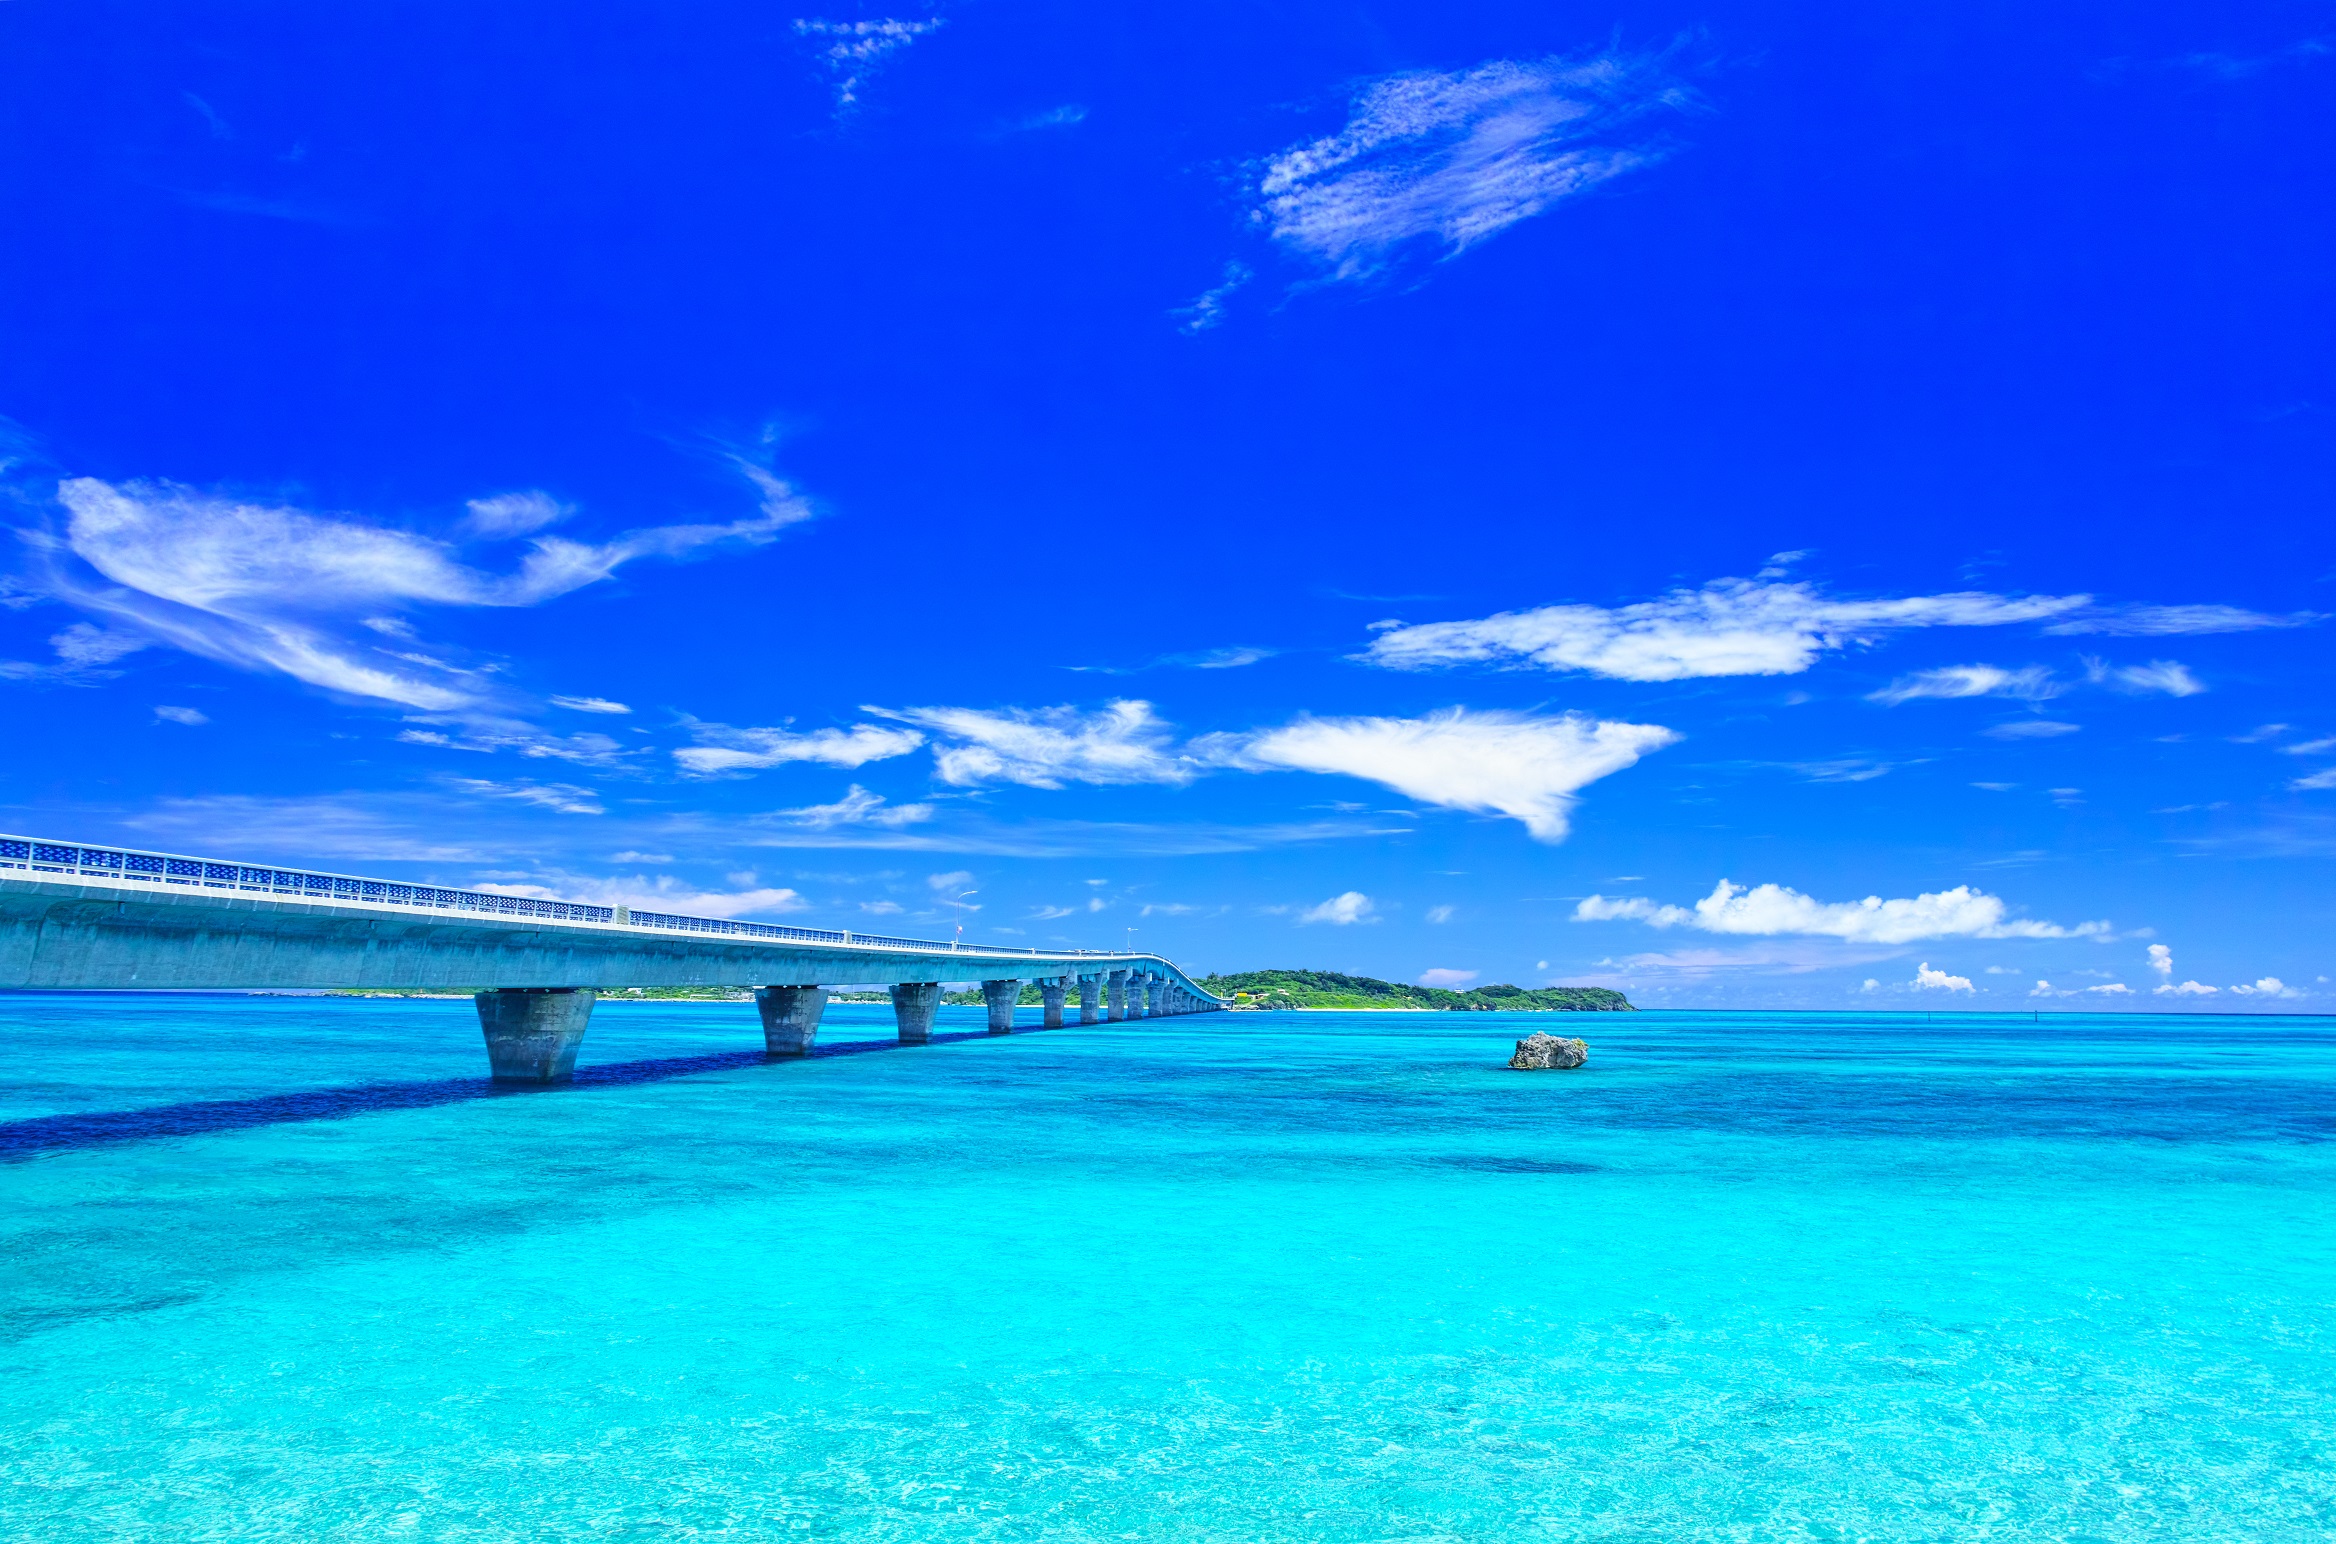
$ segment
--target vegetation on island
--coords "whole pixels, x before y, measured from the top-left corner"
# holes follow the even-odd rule
[[[1459,991],[1404,984],[1332,972],[1297,970],[1264,970],[1204,976],[1198,984],[1238,1009],[1311,1009],[1449,1011],[1637,1011],[1622,993],[1610,989],[1574,987],[1524,988],[1505,983]]]

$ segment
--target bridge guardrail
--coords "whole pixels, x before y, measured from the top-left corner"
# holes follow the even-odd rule
[[[969,950],[955,941],[926,940],[642,911],[620,906],[599,906],[208,859],[119,847],[102,847],[0,835],[0,869],[137,880],[160,884],[317,900],[346,900],[427,910],[449,910],[570,922],[589,922],[670,931],[864,947],[1058,958],[1069,957],[1165,958],[1091,949],[1038,950],[1033,948],[978,945]]]

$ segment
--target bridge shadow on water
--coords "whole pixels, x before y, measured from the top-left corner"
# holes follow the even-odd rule
[[[488,1099],[549,1096],[574,1090],[649,1084],[704,1073],[902,1049],[896,1039],[816,1045],[807,1057],[773,1057],[757,1050],[654,1059],[579,1068],[570,1083],[542,1085],[498,1083],[482,1077],[305,1090],[239,1099],[189,1102],[125,1110],[63,1114],[0,1123],[0,1163],[57,1151],[395,1111],[423,1109]],[[931,1045],[992,1038],[984,1031],[932,1034]]]

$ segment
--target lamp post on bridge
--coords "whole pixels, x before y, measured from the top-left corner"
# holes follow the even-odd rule
[[[960,893],[953,901],[956,916],[955,933],[952,944],[953,951],[962,949],[962,901],[979,893],[977,889]]]

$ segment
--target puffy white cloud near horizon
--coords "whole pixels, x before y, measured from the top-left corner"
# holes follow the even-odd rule
[[[1968,977],[1950,974],[1942,970],[1936,970],[1924,962],[1919,964],[1917,974],[1912,983],[1917,990],[1943,990],[1953,992],[1975,993],[1974,984]]]
[[[1433,968],[1422,972],[1416,979],[1419,984],[1429,987],[1460,990],[1479,977],[1480,972],[1445,968]]]
[[[1414,244],[1436,247],[1448,258],[1599,184],[1659,159],[1660,149],[1637,128],[1649,114],[1691,106],[1694,98],[1654,56],[1609,52],[1581,59],[1502,60],[1455,72],[1407,71],[1372,81],[1352,99],[1347,122],[1337,133],[1290,147],[1264,161],[1258,170],[1252,218],[1284,249],[1319,264],[1334,280],[1359,281],[1378,275]]]
[[[1575,791],[1679,740],[1679,734],[1663,726],[1596,720],[1580,714],[1552,716],[1455,708],[1413,719],[1377,717],[1303,718],[1278,729],[1196,743],[1195,750],[1248,770],[1297,770],[1363,777],[1435,806],[1515,818],[1540,842],[1563,841]]]
[[[1914,628],[1999,626],[2054,617],[2090,604],[2088,595],[2011,597],[1972,591],[1877,600],[1836,600],[1804,581],[1722,579],[1693,590],[1677,589],[1657,600],[1618,606],[1556,605],[1465,621],[1420,624],[1386,623],[1360,658],[1369,663],[1404,670],[1478,663],[1590,673],[1616,679],[1647,682],[1728,676],[1796,674],[1808,670],[1822,654],[1876,641],[1894,631]]]
[[[1347,891],[1302,912],[1297,919],[1300,924],[1324,923],[1344,926],[1378,921],[1373,902],[1361,892]]]
[[[2069,928],[2043,921],[2009,918],[2003,900],[1967,886],[1895,900],[1872,896],[1856,902],[1824,903],[1790,888],[1771,883],[1748,888],[1722,878],[1711,893],[1688,908],[1642,898],[1590,896],[1576,904],[1573,921],[1634,920],[1657,928],[1686,927],[1713,933],[1762,936],[1793,935],[1833,937],[1855,942],[1894,944],[1944,938],[2106,939],[2113,932],[2108,922],[2085,922]]]

